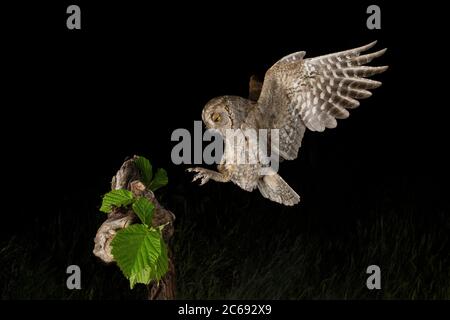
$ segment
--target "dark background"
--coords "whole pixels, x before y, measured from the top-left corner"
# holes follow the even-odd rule
[[[65,266],[71,263],[98,267],[101,271],[89,278],[101,277],[101,272],[114,272],[89,256],[95,231],[104,217],[97,211],[103,194],[108,191],[110,180],[125,158],[136,154],[148,157],[155,168],[164,167],[169,173],[169,186],[158,193],[162,203],[177,215],[179,232],[187,232],[176,245],[184,255],[190,242],[203,241],[197,252],[213,252],[224,247],[237,251],[235,259],[217,273],[221,281],[244,268],[235,261],[265,247],[257,239],[295,239],[298,235],[331,243],[342,240],[351,248],[363,251],[364,243],[353,237],[358,231],[382,223],[380,228],[365,239],[381,253],[355,269],[363,273],[368,264],[388,264],[396,239],[378,239],[384,228],[399,227],[390,231],[393,236],[410,226],[412,236],[404,240],[413,246],[419,245],[423,235],[434,235],[428,252],[420,253],[412,276],[415,280],[427,271],[426,279],[441,276],[430,271],[428,254],[436,257],[432,265],[441,265],[440,270],[449,270],[448,245],[448,159],[445,154],[447,147],[448,107],[445,77],[447,69],[443,10],[433,5],[425,7],[406,2],[395,5],[381,2],[382,30],[368,30],[366,9],[372,2],[355,4],[300,1],[246,4],[221,1],[210,4],[185,3],[143,4],[124,2],[98,2],[74,1],[81,7],[82,30],[67,30],[65,11],[70,2],[24,4],[3,12],[6,19],[3,46],[3,102],[4,184],[9,190],[5,201],[14,205],[4,213],[1,238],[6,242],[22,243],[21,248],[31,255],[28,266],[49,260],[64,287]],[[339,121],[337,128],[323,133],[307,132],[298,159],[281,164],[280,174],[303,197],[300,205],[290,208],[271,203],[256,192],[248,193],[231,184],[208,183],[204,188],[190,183],[192,176],[184,171],[188,166],[174,166],[170,159],[172,130],[185,127],[193,133],[193,120],[201,120],[201,109],[210,98],[226,94],[247,96],[249,76],[262,73],[282,56],[304,49],[309,57],[353,48],[378,39],[377,49],[388,47],[387,53],[372,64],[391,66],[387,72],[374,78],[384,83],[345,120]],[[51,288],[35,294],[18,293],[14,284],[2,290],[3,298],[65,298],[71,295],[67,290]],[[319,283],[330,274],[345,272],[346,248],[317,270]],[[224,297],[228,283],[240,283],[235,278],[223,282],[217,294],[194,295],[183,282],[184,297]],[[416,297],[450,297],[432,286],[424,294],[419,285]],[[199,261],[189,268],[180,267],[180,283],[191,276],[187,270],[202,269]],[[305,293],[304,298],[348,297],[339,293],[323,294]],[[298,295],[267,295],[256,291],[248,297],[294,298]],[[77,298],[115,298],[105,293]],[[293,243],[274,240],[280,247],[290,247]],[[229,237],[222,236],[235,227],[239,229]],[[341,266],[340,270],[326,269],[334,265]],[[411,256],[413,252],[403,252],[399,256]],[[393,293],[390,297],[412,297]],[[11,260],[22,253],[11,253]],[[292,277],[287,271],[283,279]],[[31,242],[34,250],[26,249]],[[364,296],[350,292],[349,296]],[[238,249],[243,241],[245,249]]]

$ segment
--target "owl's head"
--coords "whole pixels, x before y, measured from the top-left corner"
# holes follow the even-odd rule
[[[202,114],[202,119],[208,129],[224,129],[239,128],[242,121],[246,118],[249,109],[247,105],[249,101],[243,98],[235,96],[223,96],[214,98],[207,103],[204,108]]]

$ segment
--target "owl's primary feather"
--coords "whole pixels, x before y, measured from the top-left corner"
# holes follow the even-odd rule
[[[337,124],[336,119],[343,119],[349,116],[348,110],[359,106],[359,100],[372,96],[369,90],[381,86],[381,82],[367,79],[365,78],[386,70],[387,66],[379,67],[362,66],[385,53],[386,49],[364,55],[359,55],[374,46],[377,42],[373,42],[367,45],[354,49],[303,60],[305,52],[299,52],[286,56],[273,65],[267,72],[257,107],[254,111],[257,115],[254,117],[261,119],[260,126],[267,128],[275,128],[280,130],[280,140],[279,153],[282,158],[289,160],[296,159],[306,127],[313,131],[323,131],[327,128],[334,128]]]
[[[337,120],[349,117],[348,109],[359,107],[359,100],[370,97],[370,90],[380,86],[381,82],[366,78],[385,71],[388,66],[376,67],[364,65],[385,53],[386,49],[367,54],[360,55],[374,46],[376,41],[362,47],[312,58],[304,59],[305,51],[297,52],[284,57],[274,64],[266,73],[262,87],[252,78],[250,82],[250,100],[233,96],[225,96],[212,99],[205,107],[202,114],[203,121],[208,128],[216,128],[224,134],[224,129],[279,129],[279,143],[278,150],[270,150],[284,159],[291,160],[297,157],[306,128],[313,131],[323,131],[327,128],[337,127]],[[193,180],[200,179],[202,185],[210,179],[222,182],[232,181],[248,192],[258,188],[263,196],[273,201],[287,205],[293,205],[299,202],[300,198],[297,194],[278,174],[266,175],[258,175],[259,169],[264,166],[260,163],[256,164],[236,164],[229,161],[229,153],[226,152],[217,172],[201,168],[189,169],[198,173]],[[225,136],[225,145],[229,142]],[[237,147],[245,148],[245,144]]]

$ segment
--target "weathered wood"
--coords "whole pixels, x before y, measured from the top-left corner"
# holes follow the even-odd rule
[[[114,262],[114,259],[111,253],[111,248],[110,244],[116,234],[118,230],[125,228],[131,224],[135,221],[135,216],[132,211],[128,212],[124,212],[120,210],[115,210],[109,214],[107,220],[102,224],[98,230],[94,240],[95,245],[94,248],[93,253],[103,261],[103,262],[108,263]]]
[[[152,226],[157,227],[161,225],[166,225],[163,230],[162,234],[168,248],[169,266],[169,270],[159,283],[153,282],[148,285],[149,290],[148,299],[155,300],[175,299],[175,268],[174,268],[172,251],[170,247],[170,240],[173,235],[174,230],[173,223],[175,219],[174,214],[161,206],[151,190],[148,190],[140,180],[140,176],[139,171],[134,163],[137,156],[124,162],[112,180],[111,189],[125,189],[129,190],[136,196],[141,196],[145,197],[154,204],[154,212],[152,220]],[[98,230],[94,242],[95,244],[93,252],[99,258],[106,263],[113,263],[114,259],[111,253],[111,243],[118,230],[125,228],[138,220],[133,210],[128,210],[121,208],[115,208]]]

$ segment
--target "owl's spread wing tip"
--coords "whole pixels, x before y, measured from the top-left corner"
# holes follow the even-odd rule
[[[375,40],[373,41],[367,45],[366,44],[366,49],[369,49],[373,47],[377,44],[378,40]]]
[[[260,97],[258,101],[259,109],[259,115],[263,121],[267,121],[269,127],[279,129],[280,144],[279,153],[285,160],[295,158],[300,147],[305,127],[313,131],[323,131],[328,128],[334,128],[338,125],[336,119],[346,119],[349,115],[349,109],[357,108],[360,104],[359,100],[368,98],[372,95],[371,90],[381,86],[381,82],[369,79],[369,77],[385,72],[389,66],[375,66],[367,65],[373,60],[385,54],[387,48],[372,52],[365,52],[377,44],[377,40],[356,48],[305,59],[300,63],[293,63],[293,57],[301,57],[296,53],[286,56],[277,62],[266,75]]]
[[[375,40],[367,44],[357,48],[356,48],[352,50],[358,51],[360,52],[369,50],[370,49],[376,45],[378,41],[379,40]]]

